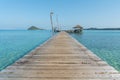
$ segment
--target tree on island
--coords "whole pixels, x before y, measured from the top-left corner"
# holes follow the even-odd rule
[[[42,29],[41,29],[35,26],[32,26],[27,29],[29,30],[44,30]]]

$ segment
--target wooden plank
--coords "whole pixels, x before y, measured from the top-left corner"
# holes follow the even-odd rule
[[[38,47],[30,53],[24,56],[24,57],[17,61],[13,64],[0,72],[0,80],[118,80],[120,79],[120,75],[119,72],[102,60],[89,50],[81,44],[74,39],[68,34],[64,32],[60,32],[60,33],[56,35],[48,41],[41,46]]]

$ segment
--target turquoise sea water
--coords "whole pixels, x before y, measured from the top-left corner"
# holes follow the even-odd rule
[[[47,40],[51,37],[51,32],[46,30],[32,31],[22,30],[18,31],[12,30],[1,30],[0,33],[0,70],[4,69],[7,66],[13,63],[17,60],[22,57],[26,54],[33,49]]]
[[[81,43],[86,46],[86,47],[92,51],[98,56],[102,59],[106,61],[107,61],[107,63],[113,66],[113,67],[119,71],[120,71],[120,31],[115,30],[111,31],[113,30],[84,30],[82,34],[70,34],[75,38]]]

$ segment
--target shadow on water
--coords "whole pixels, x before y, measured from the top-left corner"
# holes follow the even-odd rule
[[[81,36],[85,33],[82,32],[78,32],[80,33],[68,33],[71,35]]]

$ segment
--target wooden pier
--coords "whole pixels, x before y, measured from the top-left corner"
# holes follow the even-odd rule
[[[99,58],[89,50],[86,48],[81,44],[74,39],[68,34],[64,32],[60,32],[60,33],[56,35],[49,40],[41,46],[38,47],[34,50],[28,54],[24,56],[24,57],[17,61],[13,64],[0,72],[0,80],[120,80],[120,76],[119,72],[109,65],[104,61]]]

